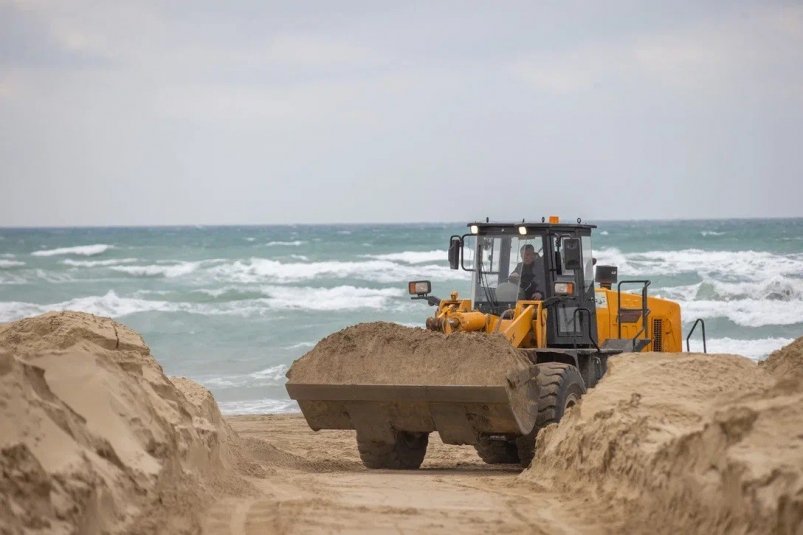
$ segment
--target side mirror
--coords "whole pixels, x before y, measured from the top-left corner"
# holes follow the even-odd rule
[[[450,240],[448,252],[448,256],[450,268],[454,270],[459,269],[460,265],[460,253],[462,245],[462,239],[458,236],[452,236]]]
[[[603,288],[611,289],[613,284],[617,283],[618,277],[618,270],[616,266],[602,265],[596,266],[595,281]]]
[[[582,269],[582,255],[581,240],[577,238],[567,238],[563,240],[563,250],[565,263],[564,268],[567,270],[571,270]]]

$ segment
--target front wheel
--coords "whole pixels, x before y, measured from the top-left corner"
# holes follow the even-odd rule
[[[428,444],[429,433],[422,433],[395,431],[393,442],[382,442],[361,439],[358,433],[357,441],[359,453],[363,463],[367,468],[376,469],[418,469],[423,462]]]
[[[527,435],[518,438],[516,442],[520,463],[525,468],[529,466],[535,454],[536,438],[539,430],[550,424],[559,422],[566,410],[577,403],[586,391],[585,384],[579,371],[575,366],[563,363],[550,362],[537,365],[539,369],[538,379],[539,383],[539,398],[537,419],[534,429]]]

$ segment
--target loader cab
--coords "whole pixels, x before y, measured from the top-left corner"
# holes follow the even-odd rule
[[[462,250],[458,262],[451,263],[472,272],[472,302],[474,309],[499,316],[515,307],[518,301],[541,301],[547,309],[547,342],[550,347],[590,346],[598,339],[595,309],[593,262],[591,252],[591,232],[594,225],[549,223],[532,224],[473,223],[469,225],[471,233],[459,237]]]

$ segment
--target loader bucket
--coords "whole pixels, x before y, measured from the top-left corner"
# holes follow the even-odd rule
[[[504,339],[472,333],[456,333],[447,337],[439,333],[380,323],[358,325],[324,339],[318,346],[292,366],[286,387],[290,397],[298,402],[304,416],[312,429],[355,429],[361,438],[383,442],[391,441],[395,431],[426,433],[437,431],[445,444],[476,444],[481,435],[524,435],[532,430],[536,421],[538,394],[537,369]],[[330,339],[344,334],[335,342]]]

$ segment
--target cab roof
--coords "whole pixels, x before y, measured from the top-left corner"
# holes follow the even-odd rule
[[[526,227],[529,232],[549,231],[570,232],[580,230],[586,230],[590,235],[591,229],[597,228],[596,225],[577,223],[560,223],[538,222],[473,222],[466,224],[469,228],[476,225],[479,229],[479,234],[492,233],[500,233],[504,234],[511,233],[518,233],[518,228],[522,226]]]

